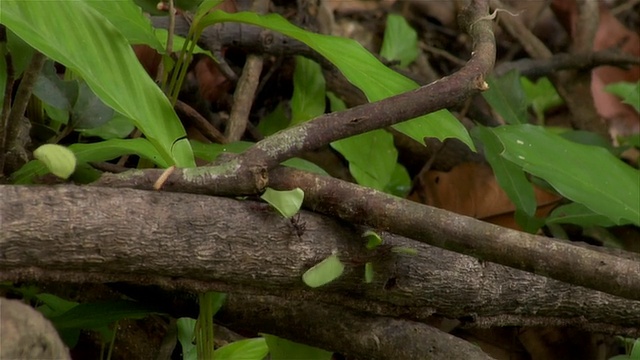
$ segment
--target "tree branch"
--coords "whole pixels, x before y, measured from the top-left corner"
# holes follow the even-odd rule
[[[299,237],[289,221],[279,216],[266,204],[222,198],[121,189],[69,186],[45,187],[0,186],[0,221],[0,276],[1,280],[48,282],[124,282],[197,292],[213,290],[234,293],[270,294],[300,300],[324,302],[383,316],[400,316],[423,322],[434,313],[462,320],[471,327],[476,317],[511,316],[512,326],[523,323],[530,318],[549,322],[553,318],[565,319],[567,324],[579,327],[596,323],[616,325],[619,333],[637,331],[640,320],[640,302],[626,300],[460,255],[389,234],[381,233],[387,245],[414,248],[418,254],[413,256],[382,257],[366,250],[361,235],[363,230],[344,225],[326,217],[304,212],[300,220],[307,230]],[[318,291],[309,290],[301,281],[302,273],[336,250],[348,267],[342,278]],[[431,232],[440,232],[449,224],[465,224],[466,218],[435,209],[430,214],[436,222],[445,213],[450,219]],[[376,278],[373,284],[363,284],[363,260],[375,262]],[[462,229],[453,227],[454,235],[464,237]],[[421,219],[431,226],[428,215]],[[446,240],[451,235],[439,233]],[[526,239],[528,234],[515,233]]]

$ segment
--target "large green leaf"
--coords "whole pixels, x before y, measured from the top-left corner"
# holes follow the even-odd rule
[[[58,330],[71,329],[94,329],[106,326],[116,321],[123,319],[140,319],[158,311],[140,303],[132,301],[122,300],[115,300],[101,302],[80,304],[61,315],[50,318],[53,324]]]
[[[141,66],[134,54],[127,40],[109,20],[84,2],[76,1],[32,1],[2,0],[0,22],[10,29],[26,42],[49,57],[79,73],[94,92],[109,106],[130,118],[156,148],[167,163],[185,167],[194,167],[195,163],[184,129],[168,100]]]
[[[271,360],[287,360],[294,359],[317,360],[328,360],[332,359],[332,352],[303,344],[298,343],[272,335],[265,334],[261,334],[264,338],[268,347]]]
[[[126,37],[130,44],[146,44],[153,48],[159,52],[163,52],[164,49],[161,43],[157,38],[155,34],[149,18],[143,14],[141,8],[132,1],[105,1],[83,0],[90,6],[102,14]]]
[[[313,61],[297,55],[296,60],[296,65],[294,73],[294,89],[291,101],[291,110],[292,116],[291,125],[295,125],[323,114],[325,110],[325,80],[320,65]]]
[[[605,87],[605,90],[609,92],[622,98],[623,102],[632,106],[638,112],[640,112],[640,81],[635,83],[621,82],[610,84]]]
[[[386,131],[382,130],[375,130],[333,142],[331,146],[343,155],[349,162],[349,168],[351,173],[360,185],[371,187],[379,190],[383,190],[390,180],[396,166],[397,154],[392,135]]]
[[[525,124],[508,126],[490,129],[498,138],[504,147],[503,157],[521,167],[526,171],[545,180],[562,195],[585,206],[594,212],[608,217],[617,224],[629,222],[640,226],[640,172],[621,161],[603,148],[575,143],[548,131],[542,127]]]
[[[520,74],[516,71],[511,71],[506,74],[498,78],[492,76],[486,79],[489,86],[488,90],[481,94],[492,107],[504,120],[507,124],[522,124],[527,122],[527,99],[520,82]]]
[[[362,90],[370,101],[376,101],[418,88],[414,81],[388,68],[354,40],[309,32],[294,26],[278,14],[260,15],[254,13],[242,12],[230,14],[218,10],[206,15],[200,23],[199,30],[218,22],[231,21],[251,24],[277,31],[306,44],[322,55],[334,64],[352,84]],[[434,116],[430,114],[411,120],[420,122],[422,126],[403,127],[398,124],[393,127],[424,145],[424,137],[437,137],[442,140],[449,137],[455,137],[467,144],[470,148],[474,149],[471,139],[465,128],[453,117]]]
[[[381,56],[389,60],[393,60],[400,61],[400,67],[405,68],[418,57],[417,33],[408,23],[404,17],[396,14],[388,14],[387,21],[383,41],[380,52]]]
[[[214,355],[214,359],[219,360],[261,360],[265,358],[270,351],[264,338],[252,338],[248,339],[238,340],[223,346],[215,350]]]
[[[491,166],[498,183],[521,214],[522,215],[516,216],[516,220],[522,219],[526,221],[517,221],[527,232],[535,232],[537,228],[528,228],[525,223],[529,223],[528,218],[534,217],[537,206],[534,189],[532,184],[527,179],[525,173],[521,167],[499,155],[504,151],[504,147],[498,138],[488,128],[481,126],[476,126],[472,131],[472,135],[478,138],[484,146],[484,155]]]

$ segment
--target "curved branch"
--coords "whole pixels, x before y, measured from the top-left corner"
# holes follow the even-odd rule
[[[379,228],[442,248],[473,256],[479,259],[500,264],[634,300],[640,300],[640,261],[636,259],[627,259],[582,248],[565,242],[515,231],[392,196],[381,192],[327,177],[320,177],[304,172],[291,169],[276,169],[271,172],[271,186],[278,189],[288,189],[299,187],[305,191],[305,206],[316,211],[336,216],[344,220]]]
[[[465,67],[445,78],[412,91],[398,95],[376,102],[321,116],[295,127],[277,133],[259,142],[240,156],[221,165],[206,168],[181,170],[174,172],[165,184],[164,189],[171,191],[181,191],[219,195],[236,195],[259,192],[268,185],[267,170],[273,168],[283,161],[307,151],[317,149],[334,141],[373,130],[385,127],[455,105],[486,88],[484,77],[492,70],[495,59],[495,42],[488,13],[488,0],[474,0],[461,15],[462,23],[474,40],[474,47],[471,58]],[[126,175],[106,175],[99,181],[99,185],[128,187],[135,182],[135,187],[149,189],[159,176],[156,171],[133,172]]]

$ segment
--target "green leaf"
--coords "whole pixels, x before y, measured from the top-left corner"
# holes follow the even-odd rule
[[[295,125],[311,119],[324,113],[325,107],[325,80],[320,65],[313,61],[300,56],[296,56],[296,65],[293,78],[294,84],[293,95],[291,99],[291,107],[292,117],[291,126]]]
[[[448,138],[456,138],[468,145],[471,150],[475,151],[475,148],[471,140],[467,131],[461,123],[446,109],[442,109],[424,116],[393,125],[392,127],[417,141],[421,144],[424,144],[424,137],[436,138],[442,141]]]
[[[526,95],[528,104],[530,104],[534,111],[538,120],[540,121],[544,120],[544,113],[550,109],[560,105],[564,102],[557,92],[553,85],[547,77],[540,78],[535,83],[523,76],[520,79],[523,91]]]
[[[83,144],[79,143],[70,145],[68,149],[74,153],[78,163],[97,162],[110,160],[123,155],[130,154],[134,154],[145,158],[152,161],[162,167],[167,167],[167,164],[150,142],[143,138],[138,138],[134,139],[112,139],[101,142],[88,144]],[[29,162],[11,175],[14,184],[27,184],[32,183],[34,177],[47,174],[49,171],[46,165],[37,159]]]
[[[58,316],[66,312],[79,305],[78,302],[69,301],[61,298],[55,295],[46,293],[42,293],[35,296],[43,305],[39,306],[38,309],[44,316],[48,318]]]
[[[545,180],[563,196],[585,206],[596,213],[606,216],[617,224],[629,222],[640,226],[640,172],[626,164],[604,149],[597,147],[579,144],[569,141],[538,126],[526,125],[513,125],[490,129],[500,140],[505,150],[501,155],[506,159],[513,162],[528,172]]]
[[[95,329],[103,327],[122,319],[141,319],[153,313],[158,313],[158,311],[140,303],[126,300],[115,300],[111,301],[79,304],[63,314],[49,319],[58,330],[73,329]]]
[[[79,91],[76,103],[74,104],[71,115],[74,127],[84,128],[85,129],[96,128],[105,124],[114,117],[115,113],[113,109],[104,104],[91,90],[85,82],[80,82]]]
[[[81,76],[100,99],[115,110],[132,119],[148,140],[156,147],[166,163],[175,164],[181,167],[194,167],[195,163],[183,127],[168,100],[147,74],[135,56],[126,38],[100,13],[84,2],[74,1],[43,1],[35,2],[29,1],[3,0],[1,22],[29,44],[54,60],[66,66]]]
[[[84,0],[86,3],[108,19],[128,41],[131,45],[138,44],[145,44],[160,52],[165,50],[156,37],[150,19],[144,15],[140,7],[136,5],[133,1],[106,1]]]
[[[376,130],[333,142],[331,146],[345,157],[349,164],[349,168],[351,173],[358,183],[363,186],[367,186],[379,190],[383,190],[390,180],[396,165],[397,155],[397,151],[394,145],[393,136],[389,133],[383,130]]]
[[[199,25],[200,29],[218,22],[232,21],[256,25],[277,31],[306,44],[336,65],[349,81],[365,93],[369,101],[376,101],[417,88],[418,84],[382,64],[370,53],[354,40],[309,32],[294,26],[281,16],[276,14],[258,15],[254,13],[242,12],[230,14],[218,10],[206,15]],[[473,144],[464,126],[452,116],[447,117],[426,115],[409,121],[419,122],[422,126],[392,126],[422,144],[425,137],[437,137],[441,140],[450,137],[458,138],[474,150]]]
[[[239,141],[227,144],[216,144],[214,143],[208,144],[192,140],[191,142],[191,146],[196,157],[209,162],[214,161],[220,154],[225,153],[241,153],[249,148],[254,145],[254,143],[243,141]]]
[[[340,277],[344,271],[344,264],[339,260],[338,256],[334,254],[326,258],[305,272],[302,277],[305,284],[310,287],[314,288],[322,286]]]
[[[244,141],[240,141],[227,144],[207,144],[192,140],[191,143],[195,156],[200,159],[211,162],[215,160],[221,153],[241,153],[255,144],[253,143]],[[298,158],[292,158],[283,162],[282,165],[322,175],[328,175],[327,172],[315,164],[306,160]]]
[[[153,30],[157,39],[161,45],[161,49],[157,51],[161,54],[165,54],[167,45],[168,33],[166,29],[157,28]],[[179,52],[183,48],[186,38],[173,34],[173,52]],[[217,62],[211,51],[205,50],[196,44],[194,48],[193,54],[203,54],[208,56]]]
[[[418,54],[417,33],[407,22],[404,17],[396,14],[388,14],[387,21],[382,45],[380,55],[385,58],[392,61],[400,61],[400,67],[405,68],[417,58]]]
[[[563,205],[553,210],[546,220],[546,224],[560,224],[562,223],[579,225],[583,227],[597,226],[610,227],[616,225],[610,219],[602,215],[593,212],[583,205],[578,203],[572,203],[570,204]]]
[[[374,279],[375,273],[372,262],[366,262],[365,265],[365,283],[372,283]]]
[[[501,156],[504,151],[504,148],[499,138],[488,128],[481,126],[476,126],[472,131],[472,135],[477,137],[481,141],[484,146],[484,153],[487,160],[491,166],[497,181],[500,186],[506,193],[517,209],[521,210],[525,214],[530,217],[534,217],[537,206],[535,194],[533,186],[528,180],[522,168]]]
[[[269,188],[267,188],[265,192],[260,196],[264,200],[281,213],[280,214],[286,218],[290,218],[296,214],[300,210],[304,197],[304,192],[299,187],[292,190],[284,191],[280,191]]]
[[[47,168],[50,172],[59,177],[65,179],[69,177],[74,172],[76,165],[76,157],[72,151],[63,146],[55,144],[45,144],[36,149],[33,153],[35,159],[40,160]]]
[[[621,82],[610,84],[605,87],[605,91],[607,91],[623,99],[623,102],[632,106],[638,112],[640,112],[640,81],[636,82],[638,83]]]
[[[195,338],[194,331],[196,323],[195,319],[182,317],[182,318],[177,319],[176,324],[178,332],[178,339],[180,343],[182,350],[182,360],[197,360],[197,350],[196,346],[193,342]]]
[[[330,108],[332,112],[335,112],[345,110],[347,107],[344,101],[332,92],[328,91],[327,90],[326,95],[329,100],[330,104]]]
[[[275,133],[288,127],[290,122],[285,113],[283,105],[281,101],[274,110],[270,113],[261,119],[258,125],[258,129],[263,136],[269,136]]]
[[[265,358],[269,352],[269,349],[264,338],[253,338],[251,339],[245,339],[233,342],[215,350],[214,355],[214,360],[261,360]]]
[[[282,165],[293,168],[325,176],[330,176],[327,172],[317,165],[309,161],[299,158],[291,158],[281,163]]]
[[[369,250],[372,250],[379,246],[383,241],[379,235],[374,231],[370,230],[368,230],[363,233],[362,237],[365,237],[367,240],[366,248]]]
[[[391,178],[385,187],[384,192],[400,197],[405,198],[409,193],[411,189],[412,184],[410,176],[407,170],[402,164],[396,163],[395,167],[391,175]]]
[[[399,254],[412,255],[417,255],[417,253],[418,253],[416,249],[404,247],[393,247],[391,250],[391,252]]]
[[[13,69],[14,67],[14,75],[16,79],[20,77],[30,62],[34,52],[34,48],[28,44],[13,32],[9,29],[7,29],[7,48],[11,54]],[[1,7],[0,10],[4,10]],[[0,22],[2,22],[1,17]]]
[[[331,360],[333,353],[325,350],[303,344],[298,343],[272,335],[266,334],[259,334],[265,338],[268,347],[271,360],[287,360],[294,359],[317,360]]]
[[[86,137],[96,136],[106,140],[111,139],[121,139],[127,137],[135,128],[131,120],[121,114],[116,113],[108,122],[98,127],[91,129],[75,129]]]
[[[71,110],[78,97],[79,88],[79,84],[77,80],[69,81],[65,81],[60,78],[55,69],[53,61],[47,61],[44,66],[33,88],[33,94],[39,98],[44,103],[61,110]]]
[[[521,85],[519,73],[514,70],[498,78],[491,76],[486,79],[490,89],[481,94],[491,106],[504,120],[507,124],[522,124],[527,123],[527,100]]]
[[[6,42],[0,42],[0,99],[4,99],[7,81],[6,55],[8,51],[6,47]],[[4,100],[0,104],[0,115],[4,107]]]

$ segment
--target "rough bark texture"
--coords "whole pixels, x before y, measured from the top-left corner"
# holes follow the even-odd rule
[[[224,198],[134,190],[68,186],[50,187],[0,186],[0,280],[56,281],[61,282],[125,282],[198,292],[214,290],[236,293],[270,294],[334,304],[382,316],[400,316],[415,320],[425,320],[434,313],[463,320],[468,326],[559,324],[629,334],[637,333],[640,322],[640,302],[627,300],[439,249],[398,236],[382,233],[386,244],[417,249],[415,256],[367,252],[361,237],[363,229],[304,211],[296,229],[290,221],[279,216],[265,204]],[[335,282],[317,291],[308,290],[301,280],[302,273],[336,250],[347,266],[345,274]],[[363,263],[374,261],[377,274],[374,284],[363,284]]]

